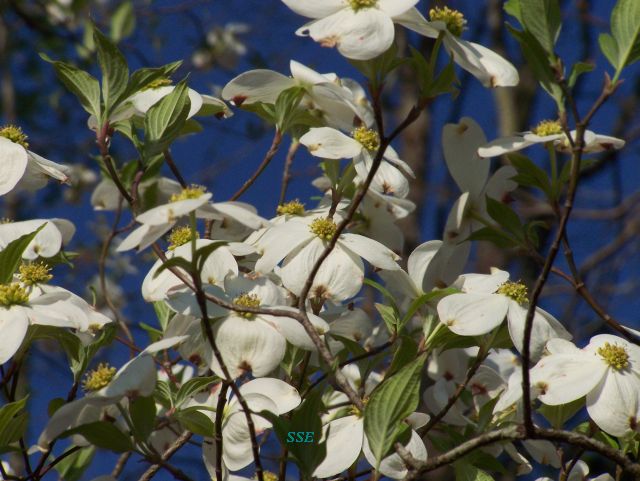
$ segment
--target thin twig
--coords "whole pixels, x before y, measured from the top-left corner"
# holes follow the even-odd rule
[[[271,145],[261,163],[256,171],[230,199],[232,201],[236,200],[245,192],[246,192],[261,174],[276,154],[282,141],[282,134],[279,129],[276,129]]]

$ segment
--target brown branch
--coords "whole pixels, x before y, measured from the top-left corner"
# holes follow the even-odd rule
[[[180,449],[188,442],[192,435],[192,432],[186,431],[178,438],[170,446],[161,456],[159,460],[148,468],[139,479],[139,481],[150,481],[161,468],[166,466],[167,461]],[[174,474],[173,471],[169,470]]]

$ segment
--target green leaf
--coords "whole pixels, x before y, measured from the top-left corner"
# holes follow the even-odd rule
[[[640,2],[637,0],[618,0],[612,11],[611,18],[611,32],[616,42],[618,57],[615,66],[618,71],[640,59]]]
[[[507,24],[507,28],[509,31],[519,43],[522,51],[527,63],[531,68],[535,77],[543,88],[554,100],[560,112],[564,112],[563,95],[562,89],[558,83],[555,73],[550,63],[549,55],[534,36],[528,31],[520,31]]]
[[[517,214],[507,205],[488,196],[486,196],[486,200],[487,212],[491,218],[499,224],[499,225],[512,234],[519,240],[523,240],[524,236],[522,224]]]
[[[390,333],[396,333],[398,330],[398,325],[400,321],[397,311],[391,306],[387,306],[379,303],[375,303],[375,307],[381,316]]]
[[[418,345],[410,336],[400,336],[400,343],[397,348],[390,366],[386,374],[387,376],[391,376],[415,359],[418,353]]]
[[[461,461],[457,461],[453,463],[455,473],[455,477],[456,481],[492,481],[495,479],[493,477],[484,471],[475,467],[467,462]]]
[[[407,61],[407,59],[397,57],[398,50],[397,45],[393,43],[388,50],[373,59],[367,60],[350,60],[350,63],[364,75],[365,75],[371,84],[373,89],[376,90],[381,86],[388,74]]]
[[[26,234],[11,242],[0,252],[0,284],[6,284],[12,281],[14,273],[15,273],[22,261],[22,255],[30,243],[46,224],[46,222],[32,233]]]
[[[133,2],[127,1],[121,3],[112,15],[110,29],[110,36],[113,41],[117,43],[131,35],[135,29],[136,20],[135,13],[133,6]]]
[[[544,170],[539,167],[530,159],[524,155],[517,153],[511,153],[506,156],[519,173],[519,174],[511,179],[517,182],[520,186],[535,187],[541,190],[546,194],[547,198],[553,198],[553,193],[548,174]]]
[[[126,60],[115,44],[103,34],[94,26],[93,35],[97,50],[99,63],[102,74],[102,96],[104,103],[103,121],[107,119],[113,108],[117,106],[127,88],[129,76],[129,71]]]
[[[578,62],[573,65],[568,79],[568,87],[573,88],[577,82],[578,79],[582,74],[593,71],[595,65],[591,63],[585,62]]]
[[[503,9],[504,7],[505,12],[510,15],[517,19],[522,26],[523,24],[521,9],[520,0],[507,0],[504,4]]]
[[[62,398],[58,397],[51,400],[48,405],[47,412],[49,417],[52,417],[58,409],[62,407],[66,402],[64,398]]]
[[[28,414],[26,408],[26,403],[27,399],[26,397],[18,401],[6,404],[0,408],[0,448],[19,440],[23,435],[26,429],[28,418]]]
[[[68,331],[53,326],[39,325],[32,325],[29,335],[31,339],[52,339],[58,342],[62,347],[70,362],[78,361],[82,356],[81,351],[83,348],[82,344],[78,337]]]
[[[215,376],[210,376],[208,377],[200,377],[191,379],[183,384],[178,391],[175,403],[178,408],[185,402],[188,401],[191,397],[199,392],[204,390],[213,383],[214,383],[220,380]]]
[[[134,448],[129,436],[122,432],[112,423],[104,421],[98,421],[92,423],[86,424],[65,432],[59,437],[64,438],[75,434],[79,434],[86,438],[89,442],[97,447],[121,453],[130,451]]]
[[[178,135],[187,118],[190,107],[190,103],[186,81],[183,80],[168,94],[150,108],[146,113],[144,122],[145,138],[145,156],[148,157],[159,153],[165,150]]]
[[[618,69],[618,57],[619,59],[618,46],[616,41],[609,33],[603,33],[599,35],[598,40],[599,45],[602,52],[609,61],[614,68]]]
[[[100,86],[98,80],[88,73],[70,64],[59,61],[54,61],[44,54],[40,54],[42,59],[52,64],[59,80],[64,84],[67,89],[77,97],[83,107],[89,114],[93,115],[97,118],[101,118],[101,107]]]
[[[123,97],[126,98],[153,82],[159,79],[168,77],[176,71],[180,67],[182,63],[180,60],[160,67],[152,68],[144,68],[134,71],[131,77],[126,91]]]
[[[526,30],[530,32],[538,41],[547,53],[553,55],[554,47],[560,31],[561,25],[561,15],[558,0],[519,0],[520,7],[521,19]]]
[[[291,126],[295,123],[293,116],[294,112],[298,109],[300,102],[305,94],[305,90],[299,86],[295,86],[281,92],[278,96],[274,105],[275,109],[275,119],[278,129],[282,132],[288,131]]]
[[[166,329],[168,324],[174,313],[169,307],[167,303],[163,301],[157,301],[153,303],[153,307],[157,317],[160,325],[163,331]]]
[[[419,401],[420,376],[426,357],[425,353],[403,368],[396,374],[384,380],[371,394],[369,401],[366,405],[364,415],[364,429],[370,445],[371,450],[377,462],[376,469],[384,457],[389,453],[398,437],[407,426],[404,421],[418,407]]]
[[[215,430],[215,426],[209,417],[197,410],[199,408],[195,407],[176,412],[177,419],[183,428],[194,433],[195,434],[207,437],[213,437]]]
[[[156,405],[152,396],[147,397],[140,397],[136,398],[129,404],[129,408],[131,419],[133,426],[133,432],[134,436],[138,442],[146,442],[150,435],[153,431],[155,426],[156,410]]]
[[[95,447],[91,446],[81,449],[66,457],[56,464],[55,468],[59,474],[61,479],[65,481],[76,481],[80,480],[83,474],[90,465],[96,451]]]

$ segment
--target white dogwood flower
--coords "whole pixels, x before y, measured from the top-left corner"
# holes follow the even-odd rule
[[[291,59],[290,64],[291,77],[270,70],[260,69],[244,72],[230,81],[222,91],[223,99],[233,102],[236,106],[249,105],[259,102],[270,104],[274,104],[282,91],[295,87],[300,87],[304,89],[305,93],[300,103],[300,108],[319,113],[327,125],[350,130],[361,116],[361,109],[356,104],[357,100],[353,91],[346,87],[342,86],[341,81],[335,74],[321,74],[310,68]]]
[[[44,226],[36,235],[23,252],[22,259],[33,260],[39,257],[47,258],[52,257],[59,253],[65,245],[69,243],[75,233],[75,226],[69,221],[65,219],[51,218],[53,219],[34,219],[25,221],[11,222],[0,224],[0,250],[5,248],[8,244],[22,236],[36,231],[39,227]]]
[[[352,413],[342,417],[336,417],[337,413],[325,417],[327,421],[323,428],[323,438],[326,442],[327,455],[313,473],[314,477],[323,478],[334,476],[348,469],[359,457],[362,452],[373,467],[377,464],[365,434],[363,413],[353,407]],[[428,422],[429,416],[423,413],[413,413],[404,421],[412,428],[410,440],[405,447],[415,459],[423,461],[427,459],[427,451],[423,441],[415,430],[424,425]],[[379,468],[380,473],[394,479],[402,479],[407,473],[407,467],[397,453],[388,456],[381,461]],[[358,366],[351,364],[341,369],[354,389],[358,390],[363,383]],[[364,384],[365,395],[369,395],[382,380],[382,376],[376,372],[369,374]],[[336,391],[329,399],[330,404],[341,404],[348,401],[347,395]]]
[[[581,349],[569,342],[554,340],[552,353],[542,358],[531,371],[531,382],[540,392],[538,397],[543,403],[551,405],[562,405],[586,396],[586,405],[589,416],[601,429],[614,436],[621,436],[637,427],[640,414],[640,348],[617,336],[602,334],[592,338],[587,346]]]
[[[111,407],[126,397],[132,398],[149,396],[153,393],[157,379],[157,374],[152,356],[157,352],[168,349],[185,340],[184,336],[163,339],[150,345],[137,356],[129,361],[118,370],[105,363],[100,363],[96,369],[87,373],[83,383],[83,389],[87,393],[84,397],[65,404],[53,414],[38,439],[37,446],[41,451],[46,451],[51,442],[66,431],[82,425],[101,420],[104,412],[109,411],[114,417],[119,414]]]
[[[314,19],[297,30],[296,34],[302,36],[308,36],[325,47],[336,47],[341,54],[347,58],[359,60],[367,60],[375,57],[386,51],[391,45],[394,39],[394,22],[396,18],[414,6],[419,0],[283,0],[284,3],[296,13]]]
[[[376,131],[365,126],[361,126],[353,130],[350,137],[335,129],[328,127],[312,128],[300,138],[300,143],[306,146],[312,156],[329,159],[352,159],[358,178],[363,183],[372,168],[373,158],[380,146],[380,137]],[[413,178],[413,172],[409,165],[400,159],[396,151],[391,146],[387,146],[380,164],[371,184],[371,188],[377,192],[385,194],[392,194],[397,197],[403,198],[407,196],[409,191],[409,184],[402,171]]]
[[[335,233],[337,228],[336,221],[319,215],[306,217],[295,217],[268,230],[261,239],[257,249],[263,254],[254,267],[257,272],[268,274],[282,261],[282,265],[278,272],[284,286],[296,295],[300,294],[308,276],[316,262]],[[344,300],[354,296],[360,291],[364,277],[363,257],[375,267],[390,270],[400,269],[396,261],[400,258],[385,246],[376,241],[360,235],[348,233],[341,233],[335,247],[320,267],[311,287],[310,296],[324,299]]]
[[[510,281],[508,272],[493,268],[491,274],[466,274],[460,277],[461,293],[452,294],[439,301],[437,308],[439,318],[453,333],[465,336],[476,336],[486,334],[501,324],[506,316],[510,336],[516,349],[522,353],[525,323],[529,303],[527,287],[523,283]],[[531,359],[539,359],[547,341],[553,338],[571,339],[571,335],[565,329],[560,322],[547,312],[536,306],[530,345]]]
[[[55,179],[62,183],[67,182],[70,171],[68,167],[55,163],[36,154],[28,149],[27,137],[19,127],[11,125],[0,128],[0,195],[4,195],[17,188],[23,188],[29,190],[36,190],[45,186],[49,178]]]
[[[229,390],[222,420],[222,458],[224,470],[238,471],[253,462],[252,444],[246,416],[238,399]],[[296,389],[283,381],[273,378],[261,378],[252,380],[240,386],[239,390],[252,413],[267,411],[279,415],[283,415],[296,408],[300,404],[301,399]],[[203,445],[203,457],[205,465],[213,480],[216,476],[215,471],[217,455],[216,444],[214,438],[205,438]],[[250,414],[258,436],[271,427],[271,423],[261,416]],[[217,405],[218,391],[207,399],[206,404],[209,407]],[[216,414],[209,411],[202,411],[213,419]]]
[[[483,157],[493,157],[521,150],[536,144],[552,144],[556,150],[563,152],[571,152],[571,145],[558,120],[543,120],[530,130],[514,136],[500,138],[478,148],[478,156]],[[593,153],[610,150],[617,150],[623,148],[625,144],[624,140],[609,136],[597,134],[587,129],[584,134],[584,151]],[[577,137],[574,129],[570,133],[573,140]]]
[[[217,346],[231,377],[238,377],[249,371],[256,377],[265,376],[275,370],[284,357],[287,341],[299,348],[312,351],[315,346],[301,324],[293,318],[263,314],[244,313],[225,309],[209,301],[207,305],[209,316],[217,319],[212,327]],[[229,277],[224,280],[224,292],[214,286],[206,286],[205,290],[241,307],[289,309],[293,313],[295,309],[287,306],[286,291],[265,277]],[[186,315],[201,317],[200,307],[192,291],[182,288],[169,293],[168,303],[176,311]],[[202,340],[198,350],[203,353],[212,370],[220,377],[225,376],[207,341],[200,336]],[[328,324],[318,316],[309,313],[309,318],[318,333],[322,335],[329,330]]]
[[[518,72],[512,64],[502,57],[491,50],[479,44],[467,41],[460,38],[464,30],[466,22],[462,13],[447,7],[436,7],[429,11],[430,21],[426,20],[416,8],[412,8],[395,19],[396,23],[416,32],[429,38],[437,38],[442,35],[442,43],[448,53],[459,66],[473,75],[486,87],[495,87],[514,86],[518,84],[519,78]]]

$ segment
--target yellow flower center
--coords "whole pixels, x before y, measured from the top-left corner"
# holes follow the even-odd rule
[[[256,294],[244,293],[239,296],[233,299],[233,303],[239,306],[245,307],[256,308],[260,307],[261,301],[259,297]],[[246,312],[242,312],[237,314],[248,319],[254,317],[253,313]]]
[[[168,248],[169,250],[173,250],[191,241],[194,237],[193,232],[191,228],[187,226],[183,226],[181,227],[177,227],[172,230],[169,236],[169,240],[170,244]],[[195,230],[195,238],[198,239],[199,237],[199,232]]]
[[[438,7],[432,8],[429,12],[430,21],[439,21],[444,22],[448,31],[453,35],[457,37],[461,36],[464,30],[466,23],[464,16],[461,12],[445,6],[446,7]]]
[[[558,120],[543,120],[532,129],[533,133],[541,137],[560,134],[564,132]]]
[[[366,149],[370,151],[374,151],[378,149],[380,145],[380,139],[379,134],[375,131],[371,129],[367,129],[366,127],[359,127],[352,132],[352,137],[362,145]]]
[[[203,186],[196,185],[192,185],[189,187],[185,188],[178,194],[173,194],[170,198],[170,202],[175,202],[190,199],[196,199],[205,194],[207,189]]]
[[[277,215],[287,215],[300,216],[304,215],[305,211],[304,204],[300,202],[297,199],[278,206],[277,209]]]
[[[275,473],[268,471],[264,471],[263,474],[264,481],[278,481],[279,477]]]
[[[606,342],[602,347],[598,348],[597,352],[604,360],[607,364],[617,370],[621,370],[627,368],[629,364],[629,355],[624,347],[616,344],[611,344]]]
[[[19,277],[22,283],[28,286],[31,286],[37,284],[49,282],[53,277],[50,273],[51,269],[48,265],[42,262],[35,262],[33,263],[20,265],[19,270]]]
[[[26,289],[19,283],[12,283],[0,285],[0,306],[11,307],[9,306],[26,304],[29,299],[29,295]]]
[[[528,291],[527,287],[523,284],[519,282],[515,282],[507,281],[500,286],[496,292],[496,293],[504,295],[514,300],[520,304],[525,304],[528,300]]]
[[[348,0],[348,2],[353,11],[358,11],[362,9],[371,8],[377,5],[377,0]]]
[[[322,218],[318,218],[313,221],[310,225],[310,231],[317,236],[322,239],[326,240],[330,240],[334,235],[337,229],[337,224],[330,219]]]
[[[161,87],[166,86],[172,85],[172,81],[168,78],[160,78],[150,82],[141,89],[141,91],[156,89]]]
[[[84,391],[89,392],[94,392],[99,390],[108,385],[116,374],[116,368],[110,366],[106,363],[100,363],[96,369],[87,373],[82,384]]]
[[[0,136],[4,137],[15,143],[20,145],[27,149],[29,145],[27,141],[28,137],[22,130],[20,127],[13,125],[8,125],[0,128]]]

